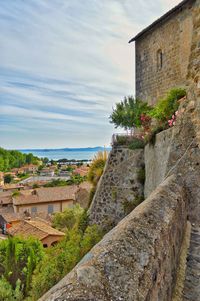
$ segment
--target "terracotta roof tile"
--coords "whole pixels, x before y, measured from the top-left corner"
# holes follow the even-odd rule
[[[16,221],[19,221],[23,219],[23,214],[14,213],[13,211],[13,213],[9,212],[3,212],[1,213],[0,211],[0,215],[4,218],[4,220],[9,223]]]
[[[8,233],[13,236],[17,236],[15,235],[21,236],[25,238],[32,237],[34,237],[40,240],[41,240],[50,235],[62,236],[66,235],[64,233],[53,228],[47,223],[45,221],[41,220],[28,220],[30,221],[25,220],[19,223],[20,224],[15,225],[8,229]]]
[[[4,192],[0,192],[0,204],[11,204],[12,202],[12,192],[10,191],[6,191]]]
[[[27,191],[21,191],[19,196],[17,196],[13,197],[13,204],[16,205],[28,204],[45,203],[68,200],[76,200],[76,192],[81,188],[85,189],[89,191],[91,188],[91,184],[87,182],[84,182],[79,185],[73,185],[61,187],[60,187],[38,188],[38,189]]]

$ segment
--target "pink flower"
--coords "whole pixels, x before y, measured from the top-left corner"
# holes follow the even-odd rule
[[[175,116],[178,116],[179,112],[177,110],[175,113]]]

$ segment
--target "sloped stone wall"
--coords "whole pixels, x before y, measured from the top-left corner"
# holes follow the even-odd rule
[[[149,198],[140,205],[125,218],[96,245],[70,273],[46,294],[39,301],[45,301],[56,300],[62,301],[66,300],[71,301],[142,301],[170,301],[176,278],[176,272],[179,260],[179,254],[185,229],[187,217],[187,196],[180,179],[172,176],[156,189]]]
[[[167,173],[168,169],[168,162],[171,150],[171,145],[173,142],[173,137],[172,135],[173,129],[168,129],[156,135],[156,141],[154,145],[150,144],[146,145],[144,154],[145,160],[145,166],[146,176],[144,192],[145,197],[148,197],[153,190],[163,181]]]
[[[127,215],[127,209],[132,206],[134,210],[134,204],[138,204],[143,197],[143,184],[139,179],[139,173],[144,167],[144,150],[133,150],[123,147],[118,148],[114,147],[110,153],[103,175],[98,184],[97,190],[89,210],[90,219],[91,223],[97,224],[106,229],[113,228],[121,219]]]

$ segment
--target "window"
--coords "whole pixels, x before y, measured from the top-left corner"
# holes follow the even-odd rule
[[[160,48],[157,52],[157,70],[161,70],[163,66],[163,53],[161,49]]]
[[[51,214],[55,211],[53,209],[53,205],[51,204],[49,204],[48,207],[48,214]]]
[[[31,207],[31,213],[37,213],[37,207]]]

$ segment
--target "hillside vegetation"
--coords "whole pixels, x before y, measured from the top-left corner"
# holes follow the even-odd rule
[[[9,171],[13,168],[18,168],[26,164],[38,164],[39,158],[38,158],[32,155],[34,154],[28,153],[30,154],[24,154],[18,151],[14,150],[6,150],[2,148],[0,148],[0,171]]]
[[[56,228],[61,230],[66,233],[62,241],[56,245],[45,249],[37,239],[31,238],[27,240],[19,237],[14,237],[0,242],[0,300],[9,301],[15,300],[20,301],[24,300],[29,301],[36,301],[40,297],[60,280],[70,271],[93,246],[101,240],[103,233],[97,225],[88,226],[88,221],[87,212],[79,206],[74,206],[76,207],[66,209],[63,213],[56,213],[53,219],[53,226]]]

